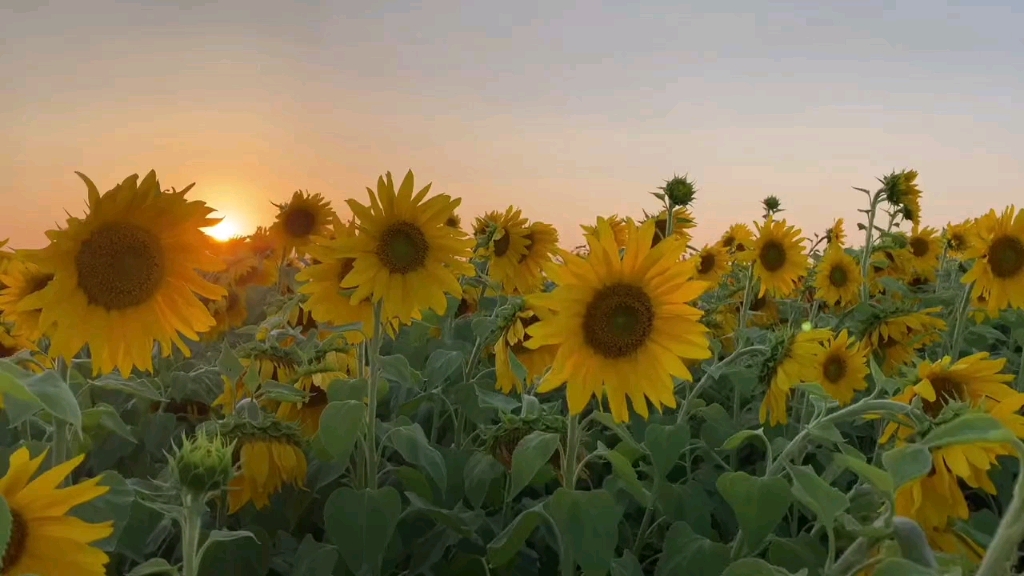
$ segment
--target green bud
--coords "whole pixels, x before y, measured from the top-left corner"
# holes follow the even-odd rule
[[[177,451],[172,462],[172,466],[180,485],[191,492],[202,494],[218,491],[227,486],[233,474],[233,455],[235,443],[230,444],[219,434],[211,437],[201,430],[193,439],[183,438],[182,445]]]
[[[696,193],[696,189],[693,182],[689,181],[687,176],[680,177],[675,176],[670,180],[666,181],[665,186],[658,188],[664,192],[666,196],[674,207],[687,207],[693,202]]]
[[[762,203],[766,213],[770,215],[780,211],[781,209],[781,203],[780,199],[773,195],[770,195],[763,200]]]

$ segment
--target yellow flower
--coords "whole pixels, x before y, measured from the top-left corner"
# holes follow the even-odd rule
[[[770,327],[780,323],[781,319],[778,304],[775,300],[766,295],[762,295],[754,298],[748,305],[748,325],[764,328]],[[739,309],[739,305],[737,305],[737,312]]]
[[[298,422],[303,435],[308,438],[315,436],[319,430],[321,416],[328,403],[327,390],[332,381],[352,377],[358,362],[356,349],[352,347],[349,351],[332,353],[328,359],[311,368],[300,370],[295,386],[310,396],[304,401],[299,403],[289,402],[282,402],[277,412],[278,419],[284,422]]]
[[[0,275],[0,311],[4,320],[14,324],[14,332],[32,341],[38,340],[42,333],[39,327],[39,321],[40,313],[38,309],[19,310],[19,305],[26,298],[37,293],[48,285],[53,278],[53,274],[41,270],[35,263],[21,259],[13,258],[8,261],[4,273]]]
[[[521,211],[510,205],[497,222],[490,244],[480,251],[480,256],[489,259],[488,273],[491,279],[501,285],[503,290],[510,293],[514,292],[519,282],[518,274],[519,270],[519,262],[526,257],[528,246],[531,241],[527,239],[529,222],[521,216]]]
[[[673,235],[678,237],[686,243],[692,238],[688,230],[694,228],[696,224],[692,214],[685,208],[680,207],[673,210],[673,216],[674,222],[673,231]],[[667,211],[663,210],[652,218],[655,222],[655,233],[652,239],[652,248],[664,239],[667,228]]]
[[[724,274],[728,273],[731,264],[728,252],[725,248],[717,245],[706,245],[692,258],[696,271],[696,279],[704,281],[717,286]]]
[[[788,404],[790,393],[794,386],[815,380],[818,375],[818,357],[821,352],[821,343],[829,338],[831,332],[821,329],[814,329],[807,331],[802,331],[784,336],[784,341],[774,360],[767,361],[762,368],[761,381],[769,384],[760,408],[759,417],[761,423],[768,421],[771,426],[788,423]]]
[[[919,225],[915,224],[908,239],[907,260],[913,273],[920,275],[933,275],[938,267],[942,250],[941,241],[937,230],[929,226],[921,229]]]
[[[315,263],[305,268],[297,274],[296,279],[305,283],[298,288],[298,292],[310,296],[304,305],[320,320],[339,326],[360,323],[359,329],[344,333],[351,344],[361,342],[365,336],[372,337],[376,330],[373,320],[373,306],[368,300],[353,304],[351,298],[341,287],[342,282],[354,268],[354,258],[338,256],[338,252],[353,235],[348,233],[339,233],[338,237],[333,240],[318,237],[314,243],[308,246],[307,250],[315,259]]]
[[[971,220],[968,219],[956,224],[950,223],[947,226],[943,234],[949,254],[957,257],[961,256],[968,250],[971,245],[971,238],[972,234],[971,227]]]
[[[753,249],[755,244],[755,239],[753,233],[747,224],[742,223],[732,224],[719,240],[718,245],[733,253],[749,251]]]
[[[200,336],[202,341],[216,341],[232,330],[243,326],[248,316],[248,310],[246,300],[246,294],[244,290],[232,286],[227,288],[227,296],[223,299],[206,304],[208,309],[216,321],[214,328]]]
[[[542,289],[544,282],[543,267],[552,260],[552,256],[558,251],[558,234],[554,226],[541,222],[532,222],[529,227],[526,237],[527,243],[526,252],[518,261],[513,275],[515,282],[513,287],[515,293],[527,294]]]
[[[555,345],[542,346],[535,349],[529,347],[525,344],[532,338],[526,329],[540,321],[541,317],[536,311],[528,307],[518,313],[509,326],[505,329],[495,345],[495,363],[497,374],[496,388],[509,395],[513,389],[522,394],[524,387],[524,381],[518,377],[511,364],[511,355],[516,358],[526,370],[527,384],[532,384],[535,378],[539,377],[553,362],[559,348]]]
[[[873,251],[871,263],[869,267],[869,287],[872,295],[885,291],[880,279],[885,278],[892,278],[899,281],[907,281],[910,277],[909,254],[907,250],[901,250],[887,248]]]
[[[307,461],[297,438],[281,435],[246,434],[238,437],[238,451],[236,463],[240,465],[241,472],[233,477],[228,486],[229,515],[235,513],[251,501],[258,510],[270,505],[270,496],[278,492],[288,483],[300,488],[304,488],[307,474]]]
[[[198,341],[198,334],[212,328],[216,322],[196,294],[215,301],[225,295],[225,290],[201,278],[196,270],[215,271],[223,265],[210,251],[210,239],[200,230],[217,222],[207,217],[213,210],[202,202],[185,200],[185,192],[161,192],[155,173],[151,171],[139,184],[136,174],[101,196],[94,184],[81,173],[89,191],[89,214],[83,219],[69,218],[65,229],[48,232],[52,244],[32,255],[42,271],[55,274],[53,279],[45,288],[21,300],[18,311],[40,309],[40,331],[52,330],[50,354],[70,360],[88,343],[95,375],[119,369],[126,377],[134,367],[151,372],[154,343],[159,342],[162,356],[170,356],[174,344],[187,356],[191,353],[181,336]]]
[[[827,248],[817,267],[814,285],[817,297],[832,306],[846,306],[857,302],[862,281],[861,270],[856,261],[836,243]]]
[[[384,299],[386,318],[396,318],[402,323],[409,323],[418,312],[428,308],[442,315],[447,307],[446,292],[460,298],[462,290],[458,279],[460,275],[472,275],[476,272],[469,260],[474,242],[461,231],[445,225],[446,220],[461,201],[442,194],[426,199],[430,184],[413,196],[413,173],[409,170],[396,193],[390,173],[378,179],[376,194],[368,188],[370,207],[349,199],[348,203],[359,222],[359,234],[351,238],[340,239],[336,256],[354,258],[353,270],[346,276],[342,288],[355,287],[350,301],[354,304],[370,299],[375,303]]]
[[[607,223],[599,224],[598,234],[587,238],[591,254],[585,259],[566,253],[563,264],[549,266],[548,273],[557,286],[553,292],[531,296],[526,302],[532,307],[548,309],[554,313],[527,329],[531,337],[525,346],[534,349],[549,345],[559,346],[552,368],[542,380],[538,391],[547,392],[566,384],[569,409],[572,414],[580,414],[592,397],[606,395],[613,418],[620,423],[629,419],[627,397],[637,413],[646,418],[649,414],[647,399],[657,408],[676,406],[673,377],[692,381],[692,375],[681,359],[707,359],[710,355],[707,328],[699,323],[702,312],[690,304],[708,288],[707,283],[693,280],[693,265],[678,262],[686,246],[678,237],[652,245],[655,234],[655,221],[649,220],[640,227],[630,224],[629,240],[623,256],[615,243],[613,231]]]
[[[291,384],[299,367],[299,360],[291,349],[263,345],[248,357],[238,358],[245,370],[236,382],[232,383],[226,376],[222,376],[223,384],[223,392],[210,406],[220,406],[224,412],[230,415],[239,401],[250,396],[244,382],[247,372],[251,370],[257,370],[259,382],[274,381],[280,383]]]
[[[868,349],[849,338],[847,331],[843,330],[838,336],[834,336],[825,346],[818,358],[816,368],[817,377],[813,379],[843,406],[851,404],[856,392],[867,388],[866,377],[869,371],[867,364]]]
[[[758,235],[751,250],[738,255],[736,259],[747,262],[753,262],[753,272],[761,282],[759,296],[768,293],[774,297],[784,297],[793,292],[800,277],[806,274],[809,264],[807,255],[803,252],[802,239],[798,237],[802,231],[786,224],[785,219],[780,222],[769,219],[762,225],[757,223]]]
[[[619,248],[625,248],[628,238],[628,232],[626,220],[616,215],[605,217],[597,216],[598,225],[580,225],[583,231],[585,236],[589,236],[596,235],[598,227],[601,222],[605,222],[611,227],[614,237],[616,243]]]
[[[488,211],[481,216],[476,217],[474,221],[473,231],[473,235],[477,237],[485,235],[489,230],[491,226],[497,226],[502,218],[503,217],[503,213],[499,211]]]
[[[738,327],[738,307],[734,306],[723,306],[707,315],[703,318],[705,325],[708,326],[714,336],[720,340],[724,352],[728,354],[732,353],[735,349],[736,343],[735,332]]]
[[[915,183],[919,173],[914,170],[905,170],[898,173],[894,172],[882,179],[883,188],[886,199],[891,205],[902,210],[905,217],[915,225],[920,225],[921,206],[920,201],[922,192]]]
[[[46,452],[31,460],[27,447],[21,447],[10,456],[8,473],[0,480],[0,491],[10,509],[11,517],[10,536],[0,572],[4,576],[18,576],[32,574],[43,576],[69,575],[82,576],[105,576],[109,559],[106,553],[90,545],[111,535],[113,531],[113,522],[89,523],[67,514],[71,509],[105,494],[110,488],[98,485],[101,477],[96,477],[66,488],[57,488],[84,459],[84,454],[53,467],[32,480],[46,456]]]
[[[877,321],[867,331],[863,341],[869,342],[872,350],[880,355],[882,359],[880,367],[885,375],[892,375],[900,366],[909,365],[916,357],[915,351],[941,339],[941,333],[946,330],[946,322],[932,315],[942,310],[938,306],[915,311],[897,313]]]
[[[840,218],[835,220],[834,225],[826,230],[826,241],[828,246],[836,246],[841,247],[845,244],[846,237],[844,229],[844,219]]]
[[[276,236],[286,255],[294,248],[301,251],[315,236],[326,236],[329,230],[337,220],[337,216],[327,200],[320,194],[311,195],[307,192],[296,191],[289,202],[282,204],[274,204],[279,211],[269,233]]]
[[[1011,205],[999,215],[993,210],[978,220],[977,233],[971,247],[965,252],[965,259],[975,259],[973,268],[960,279],[965,285],[974,282],[973,294],[977,297],[980,293],[988,299],[988,311],[993,312],[1008,308],[1024,309],[1024,208],[1018,211]]]
[[[461,229],[461,218],[454,212],[446,219],[445,224],[450,227],[457,229]]]

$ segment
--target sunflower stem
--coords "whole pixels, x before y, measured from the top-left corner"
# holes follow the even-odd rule
[[[677,422],[683,422],[689,413],[690,406],[694,399],[709,385],[717,380],[717,375],[727,366],[742,357],[755,352],[764,352],[769,349],[764,346],[751,346],[744,348],[738,348],[729,356],[705,372],[701,379],[686,398],[683,403],[678,415]]]
[[[864,283],[861,287],[861,300],[866,303],[869,299],[869,289],[868,272],[871,260],[874,224],[878,206],[882,197],[882,192],[881,190],[872,196],[867,214],[868,219],[865,234],[865,242],[861,260],[862,276]]]
[[[379,301],[374,304],[374,334],[370,341],[367,353],[369,362],[367,412],[365,448],[366,470],[366,487],[371,490],[376,490],[378,470],[376,438],[376,420],[378,387],[380,370],[379,363],[380,347],[384,328],[382,320],[382,311],[383,301]]]
[[[745,331],[749,313],[748,310],[753,283],[754,274],[753,271],[753,263],[747,267],[747,272],[743,298],[739,314],[738,325],[736,332],[736,345],[737,349],[742,349],[745,339]]]
[[[1015,438],[1012,442],[1021,464],[1011,501],[1000,522],[997,530],[976,573],[976,576],[1001,576],[1010,572],[1010,565],[1016,560],[1019,544],[1024,538],[1024,443]]]
[[[201,558],[199,544],[201,529],[202,517],[206,507],[203,497],[184,490],[182,495],[183,503],[183,510],[181,519],[182,535],[182,553],[183,559],[182,576],[198,576]]]
[[[565,449],[565,453],[561,464],[561,468],[563,477],[563,486],[569,490],[575,490],[577,477],[577,458],[578,448],[580,441],[580,427],[578,414],[572,414],[568,416],[568,428],[566,436]]]
[[[966,320],[970,306],[970,297],[973,287],[973,283],[966,286],[962,294],[955,313],[955,318],[954,329],[951,337],[949,354],[954,362],[958,360],[962,346],[963,338],[966,331]]]

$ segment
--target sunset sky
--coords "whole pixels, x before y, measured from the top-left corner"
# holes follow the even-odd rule
[[[789,219],[809,234],[823,231],[835,216],[854,218],[865,197],[849,187],[876,187],[875,177],[904,167],[920,170],[925,222],[937,226],[1024,199],[1024,6],[925,1],[773,2],[584,1],[502,2],[279,2],[267,0],[198,1],[3,0],[0,15],[0,212],[5,219],[0,233],[16,247],[41,247],[46,229],[84,211],[85,188],[73,171],[86,172],[104,191],[130,174],[156,170],[164,187],[197,184],[190,196],[208,201],[244,233],[273,219],[274,206],[299,188],[322,193],[346,216],[345,197],[363,200],[379,174],[413,169],[419,182],[461,198],[463,219],[514,203],[530,218],[556,224],[567,247],[580,242],[579,225],[601,214],[639,215],[657,205],[647,194],[676,172],[697,180],[697,241],[711,241],[731,222],[758,218],[761,197],[779,195]]]

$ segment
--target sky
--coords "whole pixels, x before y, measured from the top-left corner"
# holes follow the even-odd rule
[[[776,2],[714,0],[683,3],[674,0],[495,2],[347,0],[333,2],[223,1],[4,0],[0,5],[0,209],[0,237],[23,249],[44,246],[44,232],[85,211],[85,188],[74,172],[83,171],[105,191],[129,175],[155,169],[164,188],[196,184],[189,197],[206,201],[242,233],[273,220],[275,207],[298,189],[323,194],[347,217],[347,197],[366,202],[366,189],[388,170],[398,179],[411,167],[418,182],[462,199],[463,219],[515,203],[527,218],[555,224],[568,248],[581,242],[578,225],[610,213],[638,216],[659,206],[649,194],[675,174],[687,174],[698,186],[696,241],[713,242],[730,223],[760,218],[759,200],[772,193],[782,200],[786,218],[810,236],[824,231],[837,216],[855,220],[866,198],[850,187],[876,188],[876,177],[908,167],[920,171],[924,223],[939,226],[1024,199],[1024,3],[984,4],[917,0]]]

